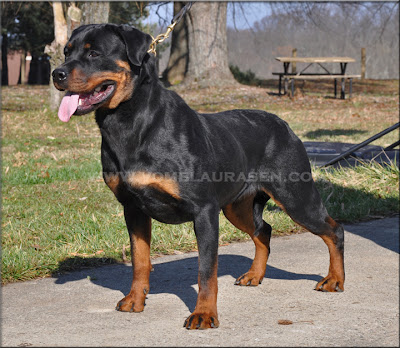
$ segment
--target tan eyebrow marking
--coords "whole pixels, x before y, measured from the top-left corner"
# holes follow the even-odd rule
[[[114,62],[120,67],[126,70],[131,71],[129,63],[125,61],[117,60]]]

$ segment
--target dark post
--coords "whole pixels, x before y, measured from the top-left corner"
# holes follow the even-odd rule
[[[345,78],[342,78],[341,81],[341,99],[345,99]]]
[[[366,67],[366,48],[361,48],[361,80],[363,80],[365,79]]]
[[[26,84],[26,55],[24,50],[21,50],[21,55],[20,60],[21,58],[20,72],[20,76],[21,84]]]
[[[1,71],[1,85],[3,86],[8,85],[8,67],[7,60],[8,46],[8,42],[7,35],[8,34],[4,33],[2,34],[1,53],[2,68]]]
[[[292,73],[296,73],[296,62],[292,62]],[[292,57],[297,57],[297,48],[294,48],[292,51]]]
[[[336,100],[337,97],[337,79],[334,79],[334,94]]]

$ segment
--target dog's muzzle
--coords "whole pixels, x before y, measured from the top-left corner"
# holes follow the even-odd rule
[[[67,87],[67,79],[68,75],[66,71],[62,68],[56,68],[52,73],[53,82],[56,88],[60,90],[65,90]]]

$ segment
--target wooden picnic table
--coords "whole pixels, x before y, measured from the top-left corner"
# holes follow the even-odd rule
[[[347,78],[350,82],[349,91],[350,98],[352,93],[352,78],[361,78],[361,75],[350,75],[346,73],[347,64],[350,63],[356,62],[354,58],[348,57],[276,57],[275,59],[283,63],[283,72],[273,72],[273,75],[279,75],[279,95],[281,95],[282,79],[284,79],[284,93],[287,93],[288,81],[291,81],[291,91],[293,96],[294,90],[294,80],[299,79],[307,80],[308,79],[334,79],[334,89],[335,99],[337,96],[337,80],[341,78],[341,99],[345,99],[345,81]],[[308,63],[308,65],[298,72],[296,71],[289,72],[290,65],[294,63]],[[325,63],[339,63],[340,67],[340,72],[333,73],[326,67]],[[306,70],[313,65],[319,65],[326,73],[310,73]]]

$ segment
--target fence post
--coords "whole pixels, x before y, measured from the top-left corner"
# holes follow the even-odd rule
[[[296,62],[292,62],[292,73],[296,73]],[[292,57],[297,57],[297,48],[294,48],[292,51]]]
[[[366,67],[366,48],[361,48],[361,79],[363,80],[365,79]]]
[[[21,50],[21,54],[20,59],[21,59],[20,72],[20,80],[22,85],[26,84],[26,56],[25,51]]]

